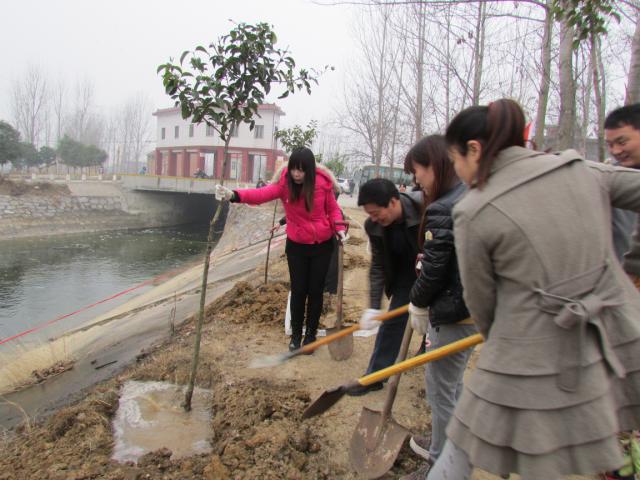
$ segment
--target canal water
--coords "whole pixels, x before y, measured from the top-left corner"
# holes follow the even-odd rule
[[[169,279],[175,270],[181,270],[202,260],[206,245],[208,224],[175,227],[76,235],[37,239],[0,242],[0,341],[117,294],[166,273]],[[33,333],[20,338],[19,342],[40,341],[56,337],[103,313],[153,287],[152,282],[128,293],[53,323]]]

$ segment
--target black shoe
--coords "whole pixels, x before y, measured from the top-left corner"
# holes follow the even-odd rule
[[[313,337],[309,336],[305,336],[303,341],[302,344],[304,346],[308,344],[312,343],[316,341],[316,337],[314,335]],[[305,355],[313,355],[314,351],[312,350],[313,351],[304,352]]]
[[[300,340],[294,339],[292,338],[289,344],[289,351],[294,351],[300,348]]]
[[[346,393],[350,396],[362,396],[372,391],[375,391],[383,389],[383,382],[378,382],[365,386],[359,386],[349,389]]]

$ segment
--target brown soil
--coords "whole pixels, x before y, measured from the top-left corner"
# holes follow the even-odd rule
[[[212,390],[212,453],[175,460],[166,448],[143,456],[137,464],[119,464],[110,459],[113,443],[111,420],[117,409],[119,387],[128,379],[163,381],[184,385],[188,381],[193,344],[194,322],[185,323],[173,337],[147,354],[138,356],[138,362],[116,377],[92,389],[82,401],[61,410],[36,426],[29,421],[22,425],[11,440],[0,438],[0,479],[147,479],[358,479],[348,462],[349,443],[364,406],[380,411],[389,388],[360,397],[345,397],[322,416],[301,420],[303,410],[324,390],[359,376],[365,371],[375,338],[355,338],[352,358],[342,362],[333,361],[324,347],[313,355],[297,357],[275,368],[263,369],[247,368],[253,358],[285,351],[288,340],[284,335],[282,324],[288,287],[286,260],[278,256],[270,267],[270,284],[261,286],[262,273],[258,270],[251,282],[237,284],[233,290],[209,306],[203,331],[197,385]],[[423,434],[428,431],[430,415],[424,399],[424,369],[418,368],[403,374],[393,412],[395,420],[412,432]],[[355,320],[367,305],[367,265],[363,244],[346,246],[345,258],[359,257],[364,262],[345,272],[345,314]],[[419,467],[419,459],[408,449],[406,441],[393,467],[383,478],[392,480]],[[474,480],[497,480],[492,476],[477,471]],[[417,351],[419,340],[415,338],[410,351]],[[351,234],[365,235],[362,230]]]
[[[272,324],[281,322],[285,315],[289,287],[287,283],[281,281],[253,286],[244,280],[235,284],[232,289],[207,307],[206,314],[207,322],[215,318],[232,323],[247,323]]]
[[[344,270],[350,270],[363,267],[367,267],[369,263],[368,259],[361,255],[354,254],[354,255],[345,256],[344,261]]]
[[[14,181],[0,175],[0,195],[18,196],[23,195],[52,196],[67,195],[71,194],[66,184],[61,185],[45,182],[32,183],[23,181]]]
[[[359,237],[353,236],[349,236],[349,237],[346,242],[347,245],[360,245],[367,242],[366,241],[366,240]]]

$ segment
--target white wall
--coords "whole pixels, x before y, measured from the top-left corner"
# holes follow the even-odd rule
[[[193,137],[189,137],[189,129],[190,121],[182,118],[179,111],[160,111],[155,114],[156,118],[156,144],[158,148],[175,147],[206,146],[222,146],[225,145],[214,130],[214,136],[206,136],[206,124],[194,125]],[[256,126],[263,125],[263,138],[255,138],[255,130],[249,131],[249,125],[244,123],[239,126],[238,135],[231,138],[230,147],[260,148],[269,149],[277,147],[273,138],[274,130],[279,124],[280,114],[272,108],[259,108],[260,117],[256,116]],[[176,125],[179,127],[179,135],[176,139],[174,134]],[[165,139],[161,138],[161,129],[165,127]]]

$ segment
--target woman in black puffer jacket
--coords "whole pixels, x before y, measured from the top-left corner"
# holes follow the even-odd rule
[[[424,242],[423,255],[418,267],[421,271],[410,293],[410,318],[414,330],[420,334],[428,334],[427,350],[440,347],[477,332],[462,297],[462,288],[455,250],[452,213],[453,206],[466,193],[466,188],[456,175],[448,156],[444,136],[432,135],[422,139],[413,146],[405,158],[405,171],[413,173],[417,182],[424,191],[427,204],[420,231],[424,237],[419,240]],[[453,412],[456,401],[462,390],[462,377],[471,352],[465,351],[426,365],[427,400],[431,408],[432,423],[431,438],[413,436],[410,442],[412,448],[431,463],[437,459],[446,438],[445,428]]]

